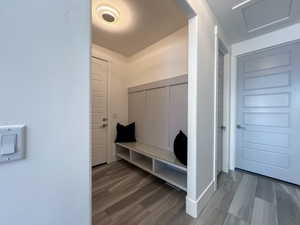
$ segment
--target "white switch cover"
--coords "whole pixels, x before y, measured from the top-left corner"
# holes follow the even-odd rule
[[[0,145],[0,153],[1,155],[5,155],[14,154],[16,152],[17,134],[5,134],[0,136],[1,137],[0,140],[1,140]]]
[[[18,160],[25,158],[25,126],[23,125],[12,125],[10,126],[0,126],[0,163]]]

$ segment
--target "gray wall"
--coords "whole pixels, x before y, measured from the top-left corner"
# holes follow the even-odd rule
[[[8,0],[1,3],[0,22],[1,31],[0,40],[0,96],[1,104],[0,117],[1,123],[27,124],[27,156],[25,160],[0,165],[1,195],[0,218],[0,224],[7,225],[86,225],[90,224],[91,209],[90,194],[89,109],[89,74],[90,16],[89,1],[65,0],[30,0],[26,1]]]
[[[173,143],[176,136],[181,129],[187,135],[187,86],[188,88],[187,79],[187,75],[183,75],[178,77],[151,83],[135,87],[129,89],[129,122],[136,122],[136,132],[137,140],[142,143],[158,147],[166,150],[173,151]]]

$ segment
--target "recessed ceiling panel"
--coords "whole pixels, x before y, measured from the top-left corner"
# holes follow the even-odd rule
[[[290,17],[292,0],[263,0],[259,1],[242,8],[242,11],[244,18],[248,31],[249,32],[254,31],[258,29],[266,27],[266,26],[281,22],[284,20],[288,20]]]
[[[248,1],[244,0],[207,0],[225,33],[229,43],[235,43],[277,30],[300,22],[300,0],[252,0]]]

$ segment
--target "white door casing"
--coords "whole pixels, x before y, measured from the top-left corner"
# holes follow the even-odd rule
[[[92,160],[92,166],[94,166],[105,163],[107,162],[108,152],[108,145],[107,141],[108,137],[108,83],[109,65],[107,61],[94,58],[92,58],[91,73],[91,126]]]

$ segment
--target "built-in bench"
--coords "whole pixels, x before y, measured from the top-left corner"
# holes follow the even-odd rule
[[[176,158],[173,152],[164,150],[148,145],[136,142],[130,143],[116,143],[116,155],[121,158],[163,180],[185,191],[187,190],[187,170],[186,166],[179,162]]]

